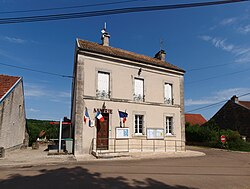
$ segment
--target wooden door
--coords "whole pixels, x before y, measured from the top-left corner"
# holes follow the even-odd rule
[[[97,145],[97,149],[108,150],[109,138],[109,114],[107,113],[102,113],[103,118],[104,116],[104,120],[105,121],[101,122],[97,119],[96,118],[97,124],[97,142],[96,140]]]

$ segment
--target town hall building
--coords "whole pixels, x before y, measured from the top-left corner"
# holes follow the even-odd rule
[[[153,57],[138,54],[117,48],[111,47],[109,43],[110,36],[105,28],[102,31],[102,43],[100,44],[79,39],[76,40],[74,67],[72,90],[72,105],[71,116],[74,135],[74,155],[95,154],[113,152],[130,152],[137,151],[141,152],[158,151],[185,151],[184,89],[184,70],[165,61],[166,52],[162,49]]]

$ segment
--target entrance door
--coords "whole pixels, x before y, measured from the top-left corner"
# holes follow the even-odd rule
[[[97,142],[96,140],[97,145],[97,149],[108,150],[109,132],[109,114],[107,113],[102,113],[103,118],[104,116],[104,120],[105,121],[101,122],[96,118],[97,124]]]

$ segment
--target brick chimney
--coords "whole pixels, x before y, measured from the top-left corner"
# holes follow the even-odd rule
[[[231,100],[235,103],[238,103],[239,101],[237,96],[235,94],[232,98],[231,96]]]
[[[166,56],[166,52],[163,50],[161,50],[157,53],[156,53],[154,58],[158,59],[162,61],[165,61]]]
[[[109,40],[110,36],[106,30],[106,23],[105,21],[104,27],[101,32],[102,32],[102,37],[101,38],[103,47],[104,46],[109,46]]]

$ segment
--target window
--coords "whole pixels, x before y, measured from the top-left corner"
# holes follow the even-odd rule
[[[173,135],[173,117],[171,117],[167,116],[166,119],[166,135]]]
[[[141,115],[135,115],[135,134],[142,135],[143,133],[143,117],[145,116]]]
[[[97,91],[97,97],[106,98],[110,98],[110,74],[108,73],[102,72],[98,72],[98,76]]]
[[[172,105],[173,104],[172,89],[172,84],[166,83],[165,82],[164,89],[164,102],[165,104],[169,104]]]
[[[134,100],[137,101],[144,101],[144,80],[142,79],[135,78],[134,81]]]

